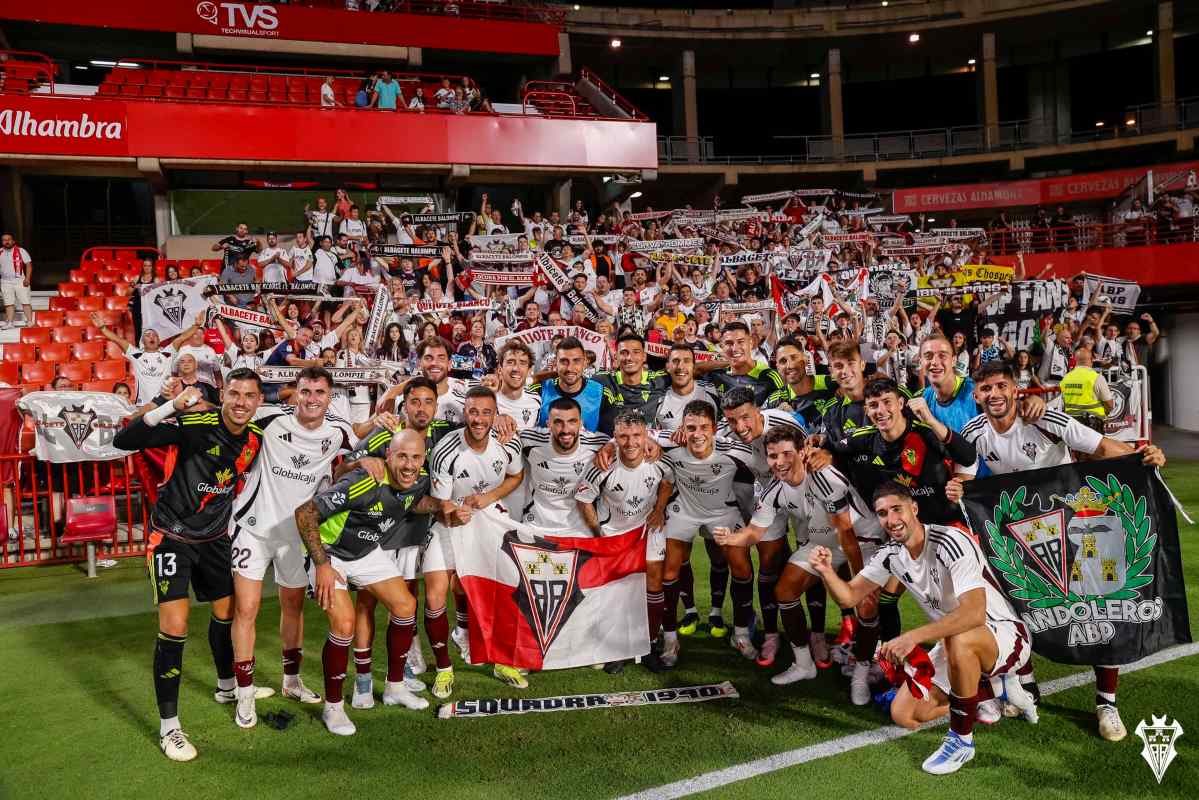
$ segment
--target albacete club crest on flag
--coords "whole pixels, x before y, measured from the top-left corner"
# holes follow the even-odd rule
[[[83,448],[83,443],[92,432],[94,422],[97,416],[96,412],[92,410],[85,411],[82,405],[68,407],[64,406],[59,412],[58,416],[63,420],[65,429],[68,435],[77,448]]]
[[[171,322],[178,327],[183,328],[183,320],[185,312],[186,294],[181,290],[170,288],[161,292],[154,298],[154,302]]]
[[[515,563],[520,577],[513,596],[517,606],[535,635],[542,655],[546,653],[563,626],[583,599],[583,594],[577,583],[578,572],[590,557],[587,552],[575,550],[558,550],[538,543],[528,544],[520,541],[513,531],[505,537],[503,550]]]
[[[1179,640],[1190,640],[1169,599],[1177,590],[1170,562],[1175,558],[1177,535],[1171,508],[1158,479],[1129,457],[1093,466],[1081,464],[985,479],[967,491],[966,506],[971,523],[1003,591],[1034,635],[1034,648],[1043,655],[1070,663],[1126,663]]]
[[[1135,730],[1136,735],[1143,740],[1142,756],[1150,766],[1157,781],[1160,785],[1168,767],[1176,756],[1175,742],[1184,732],[1177,719],[1168,724],[1166,715],[1159,717],[1151,715],[1151,726],[1141,719]]]

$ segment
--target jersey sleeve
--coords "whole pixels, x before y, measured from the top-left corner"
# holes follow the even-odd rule
[[[431,495],[437,500],[451,500],[453,491],[453,482],[452,465],[453,459],[447,446],[450,440],[444,438],[433,450],[430,455],[428,469],[431,482]]]
[[[138,451],[149,448],[181,445],[187,440],[183,427],[183,419],[198,415],[184,415],[176,425],[166,422],[153,426],[147,425],[142,417],[138,417],[117,433],[113,440],[113,445],[121,450]]]
[[[775,480],[759,498],[751,517],[750,524],[762,528],[770,528],[777,516],[777,501],[782,485],[780,481]]]
[[[523,459],[521,453],[521,446],[518,439],[515,438],[502,446],[508,457],[508,461],[505,471],[505,475],[511,476],[520,474],[523,470]]]
[[[869,563],[865,564],[858,574],[866,580],[878,586],[885,586],[892,575],[889,558],[891,554],[891,548],[883,547],[877,551]]]
[[[1092,454],[1099,448],[1103,438],[1102,434],[1087,427],[1077,420],[1059,411],[1047,410],[1040,420],[1035,424],[1046,431],[1055,434],[1067,443],[1070,449],[1080,452]]]
[[[374,488],[379,484],[364,470],[357,469],[349,473],[336,483],[314,496],[313,501],[322,522],[340,513],[352,510],[358,506],[362,498],[370,496]]]
[[[955,592],[958,597],[974,589],[985,589],[986,583],[983,574],[981,561],[973,542],[969,541],[965,534],[953,528],[946,528],[933,534],[931,538],[938,547],[936,559],[947,567],[952,577]]]
[[[368,456],[381,458],[385,457],[388,447],[393,436],[392,432],[383,427],[378,427],[368,433],[368,435],[359,442],[354,450],[347,458],[352,461]]]
[[[585,503],[591,503],[598,499],[603,488],[608,473],[602,472],[592,465],[583,475],[576,487],[576,499]]]
[[[834,513],[844,512],[850,505],[850,491],[848,483],[843,474],[834,467],[830,466],[812,474],[812,486],[814,495]]]

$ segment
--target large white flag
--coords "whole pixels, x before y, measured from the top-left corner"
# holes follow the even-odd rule
[[[143,330],[154,330],[164,339],[175,337],[193,324],[199,312],[207,309],[210,304],[203,291],[217,284],[217,276],[207,275],[199,277],[159,283],[140,287]]]
[[[110,460],[125,457],[128,453],[111,445],[123,419],[136,411],[122,398],[114,394],[99,392],[42,391],[28,394],[18,401],[18,407],[33,418],[36,435],[34,453],[38,459],[55,463]]]
[[[495,663],[536,670],[570,668],[633,658],[650,652],[645,587],[645,539],[642,527],[617,536],[595,537],[586,532],[552,531],[516,523],[492,510],[477,511],[468,525],[450,529],[458,576],[469,598],[471,612],[469,624],[472,662]]]

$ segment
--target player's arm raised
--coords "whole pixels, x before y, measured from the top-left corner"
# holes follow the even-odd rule
[[[809,556],[809,564],[819,575],[836,602],[843,608],[851,608],[856,606],[871,592],[879,586],[858,573],[848,583],[838,576],[832,564],[832,552],[827,548],[818,545]]]

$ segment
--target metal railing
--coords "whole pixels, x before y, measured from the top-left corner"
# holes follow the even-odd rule
[[[659,160],[665,163],[783,164],[804,163],[877,162],[949,157],[1022,150],[1045,146],[1112,140],[1199,127],[1199,96],[1167,103],[1132,107],[1126,113],[1123,124],[1107,124],[1086,130],[1059,134],[1051,120],[1033,119],[1002,122],[988,130],[988,126],[977,125],[845,135],[840,142],[828,135],[794,137],[799,143],[798,151],[786,154],[716,156],[715,137],[659,137]]]
[[[1015,227],[988,231],[989,250],[996,255],[1009,255],[1107,249],[1113,248],[1166,245],[1199,242],[1199,217],[1182,217],[1165,220],[1146,215],[1140,218],[1111,223],[1089,223],[1050,227]]]
[[[590,82],[604,96],[610,100],[621,110],[628,114],[631,118],[641,121],[649,121],[649,117],[640,110],[632,103],[601,79],[596,73],[585,66],[580,68],[580,79]]]
[[[504,21],[516,21],[554,25],[560,27],[564,24],[566,7],[535,2],[508,2],[504,0],[382,0],[374,13],[406,13]],[[345,0],[293,0],[293,4],[311,7],[347,10]]]

